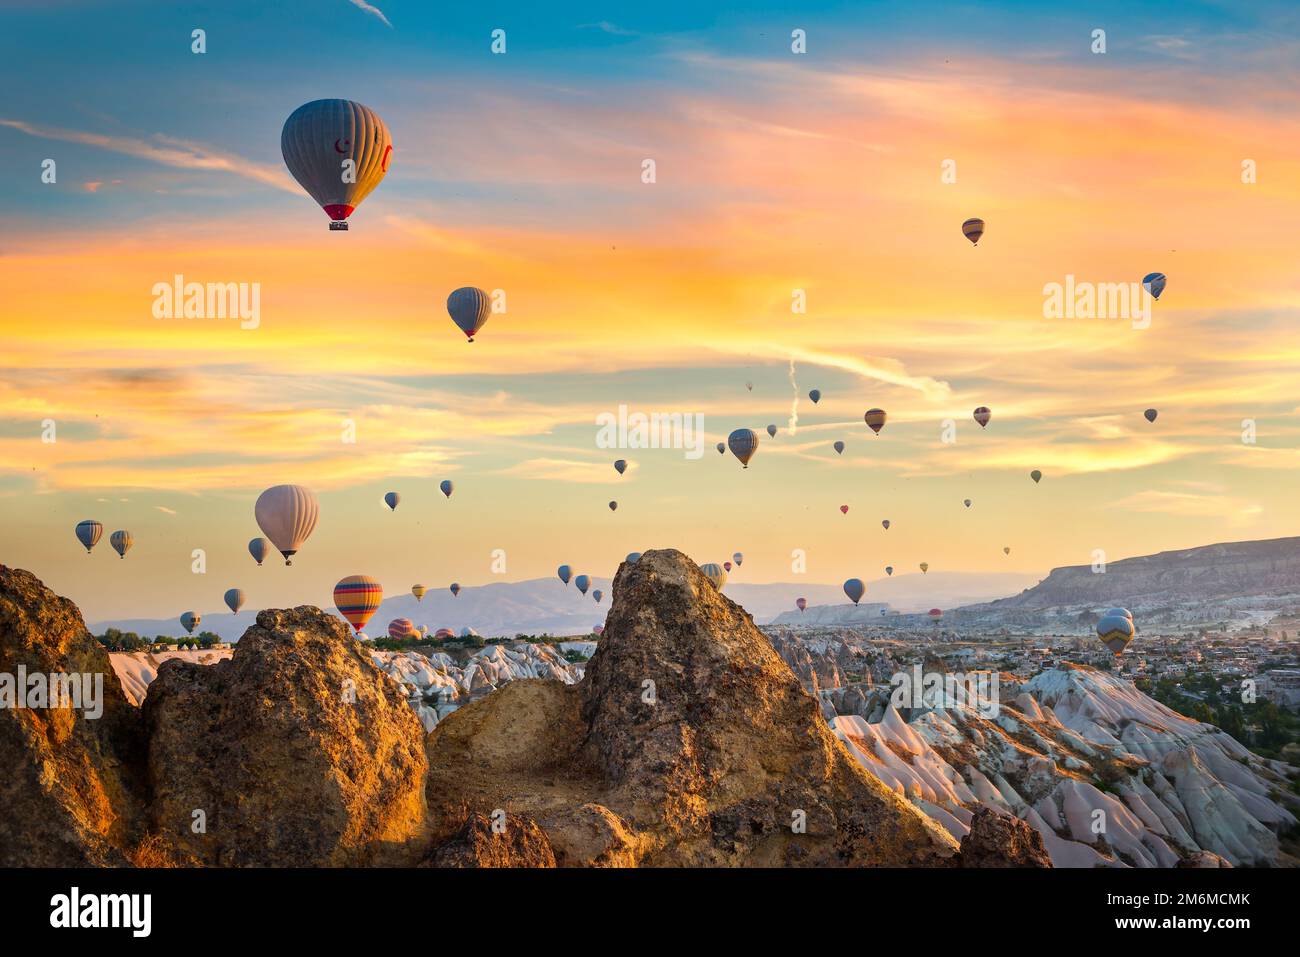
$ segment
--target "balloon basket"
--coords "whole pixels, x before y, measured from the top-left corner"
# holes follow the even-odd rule
[[[331,221],[329,224],[329,231],[347,231],[349,228],[347,221]]]

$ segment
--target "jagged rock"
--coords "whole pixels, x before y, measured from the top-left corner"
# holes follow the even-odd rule
[[[231,659],[204,666],[181,661],[163,663],[142,707],[149,736],[149,776],[153,791],[152,816],[160,835],[203,863],[227,866],[345,866],[408,862],[409,842],[420,831],[424,812],[424,731],[399,688],[374,665],[369,654],[339,619],[310,607],[264,611],[239,642]],[[203,812],[205,830],[194,833],[195,812]]]
[[[564,809],[547,818],[542,824],[556,853],[558,862],[563,866],[604,867],[627,867],[636,865],[645,843],[638,835],[628,829],[625,823],[609,809],[598,804],[586,803],[575,809]]]
[[[816,704],[743,610],[718,593],[690,560],[675,550],[651,551],[619,571],[604,634],[579,686],[527,680],[511,684],[445,718],[430,736],[429,803],[464,804],[488,814],[495,806],[536,819],[562,849],[566,862],[595,863],[612,851],[621,863],[660,865],[945,865],[955,862],[957,844],[948,834],[856,764],[826,725]],[[608,810],[610,839],[594,856],[574,835],[576,809],[589,804]]]
[[[1206,868],[1211,869],[1232,868],[1232,864],[1219,855],[1210,851],[1200,850],[1180,860],[1174,867],[1179,868]]]
[[[102,716],[91,719],[84,708],[16,708],[12,696],[0,711],[0,867],[31,866],[59,867],[125,865],[140,834],[134,809],[140,806],[140,732],[138,716],[127,700],[102,646],[87,631],[79,611],[71,601],[55,595],[29,572],[0,566],[0,675],[10,694],[27,699],[17,681],[22,667],[28,676],[85,675],[93,682],[102,679]]]
[[[996,812],[986,807],[975,809],[968,832],[961,842],[961,866],[968,868],[1051,868],[1052,864],[1039,832],[1028,823],[1012,816]]]
[[[437,847],[422,866],[474,868],[493,867],[556,867],[556,859],[546,835],[534,820],[515,816],[506,816],[501,833],[494,832],[492,820],[481,813],[471,813],[462,828],[449,840]]]

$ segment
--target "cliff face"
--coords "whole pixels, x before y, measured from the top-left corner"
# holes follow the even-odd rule
[[[129,704],[101,646],[88,634],[76,605],[52,592],[30,573],[0,566],[0,769],[0,866],[59,866],[124,865],[140,834],[133,810],[140,806],[140,742],[138,714]],[[102,688],[102,714],[94,718],[84,698],[79,708],[53,708],[30,693],[66,674],[86,688],[83,678]]]
[[[621,567],[606,628],[583,682],[571,689],[520,681],[448,717],[430,737],[430,801],[534,818],[551,838],[561,864],[638,863],[654,865],[943,865],[956,861],[956,842],[853,762],[789,669],[744,611],[716,591],[687,557],[673,550],[646,552],[636,564]]]
[[[1095,605],[1100,607],[1137,601],[1147,606],[1185,601],[1202,601],[1250,596],[1300,593],[1300,537],[1219,544],[1120,560],[1105,565],[1105,573],[1097,573],[1088,565],[1055,568],[1041,583],[1016,596],[981,605],[968,606],[963,612],[1045,608],[1074,605]]]

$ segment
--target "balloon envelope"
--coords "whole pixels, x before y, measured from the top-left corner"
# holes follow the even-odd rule
[[[390,491],[385,494],[384,499],[385,502],[391,510],[395,510],[400,501],[400,494],[394,491]]]
[[[443,480],[440,484],[440,489],[445,496],[449,498],[454,490],[454,483],[450,480]]]
[[[248,550],[250,554],[260,566],[270,549],[270,543],[264,538],[257,537],[251,540],[248,545]]]
[[[837,441],[833,443],[833,447],[838,454],[842,454],[846,444],[842,441],[837,440]]]
[[[560,566],[557,570],[557,575],[562,582],[567,585],[569,584],[572,574],[571,567],[566,564]]]
[[[973,244],[977,244],[983,233],[985,228],[985,224],[983,220],[978,218],[970,218],[963,222],[962,227],[963,235],[970,240]]]
[[[840,506],[840,510],[843,514],[847,514],[849,510],[849,506],[846,504]]]
[[[1098,636],[1102,643],[1117,656],[1123,652],[1134,636],[1135,630],[1133,621],[1129,618],[1122,615],[1114,615],[1108,614],[1100,619],[1096,627]]]
[[[890,520],[886,519],[887,520],[882,520],[882,527],[886,530],[888,530],[891,524]]]
[[[425,585],[419,584],[414,584],[411,589],[412,594],[417,598],[417,602],[422,602],[422,599],[427,590]]]
[[[922,562],[919,566],[923,573],[923,574],[928,573],[928,568],[929,566],[927,562]]]
[[[727,580],[726,572],[721,565],[714,563],[707,563],[700,566],[700,570],[711,583],[720,591],[725,585]]]
[[[393,146],[387,127],[374,111],[356,102],[342,99],[323,99],[309,102],[296,109],[284,123],[281,142],[282,155],[287,168],[302,187],[325,211],[332,221],[343,222],[383,179],[389,167]]]
[[[457,583],[453,582],[449,587],[449,589],[455,598],[459,593],[462,587]]]
[[[758,436],[753,430],[741,428],[733,431],[728,438],[728,445],[733,454],[741,461],[743,467],[747,468],[749,462],[752,458],[759,444]]]
[[[770,424],[765,428],[770,437],[774,437],[777,431],[777,426],[774,424]]]
[[[991,418],[991,411],[988,407],[980,406],[975,409],[973,413],[973,417],[978,424],[983,428],[987,425]]]
[[[608,503],[608,508],[612,511],[616,511],[618,507],[618,502],[613,500]]]
[[[857,578],[850,578],[844,582],[843,589],[846,595],[852,600],[856,605],[866,592],[866,587],[862,580]]]
[[[1146,275],[1143,279],[1143,286],[1146,291],[1151,294],[1153,298],[1158,300],[1166,285],[1166,278],[1164,274],[1157,272],[1153,272]]]
[[[725,454],[726,449],[726,445],[722,442],[717,442],[716,449],[719,454]]]
[[[614,469],[621,475],[626,471],[627,463],[625,459],[619,459],[614,462]]]
[[[893,566],[886,566],[885,569],[887,575],[892,577],[893,570]]]
[[[739,552],[734,552],[732,558],[736,565],[739,566],[743,564],[743,554]]]
[[[103,530],[102,524],[94,520],[83,520],[77,524],[75,531],[77,538],[86,549],[88,554],[96,543],[100,540]]]
[[[802,612],[806,609],[807,603],[806,598],[800,597],[795,602],[797,608]]]
[[[180,622],[189,634],[193,633],[194,629],[201,621],[201,615],[191,611],[182,614],[179,618]]]
[[[821,395],[820,390],[814,389],[808,393],[809,397],[814,404],[818,403],[820,399]]]
[[[595,589],[592,593],[593,598],[599,604],[603,597],[603,591],[599,589]]]
[[[126,530],[119,530],[113,532],[110,536],[110,544],[120,557],[124,559],[125,553],[132,547],[134,540],[132,534]]]
[[[225,592],[224,597],[225,604],[229,607],[232,612],[237,614],[245,603],[245,594],[241,589],[235,588],[231,588]]]
[[[641,552],[631,552],[626,556],[625,561],[629,564],[635,564],[641,557]]]
[[[884,410],[877,408],[873,408],[864,413],[864,421],[875,434],[879,434],[886,423],[887,419],[887,414]]]
[[[319,517],[319,505],[315,496],[309,489],[299,485],[280,485],[264,490],[255,503],[255,516],[257,523],[265,535],[284,557],[287,565],[293,564],[290,560],[313,531]]]
[[[383,592],[380,583],[373,578],[363,575],[353,575],[341,579],[334,588],[333,597],[337,610],[353,627],[358,634],[378,608],[383,599]]]
[[[390,622],[387,630],[390,637],[396,640],[401,640],[413,637],[418,633],[412,621],[406,618],[397,618]]]
[[[485,291],[476,287],[463,287],[452,291],[447,300],[447,310],[453,321],[467,336],[469,342],[474,342],[473,338],[486,322],[491,313],[491,299]]]
[[[1156,419],[1158,415],[1158,411],[1152,407],[1144,411],[1144,416],[1149,423],[1153,423]]]
[[[585,595],[590,587],[590,578],[588,575],[582,574],[574,578],[574,583],[582,595]]]
[[[1031,471],[1030,476],[1032,480],[1036,483],[1040,482],[1042,475],[1040,470],[1035,469]]]

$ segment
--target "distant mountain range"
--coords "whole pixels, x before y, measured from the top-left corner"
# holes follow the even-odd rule
[[[420,603],[408,592],[386,598],[365,631],[372,636],[385,635],[389,621],[402,616],[433,631],[445,627],[457,630],[469,626],[485,637],[525,634],[584,635],[603,622],[611,601],[611,580],[595,577],[585,597],[572,584],[565,586],[556,577],[462,588],[457,598],[444,589],[428,592]],[[1006,573],[986,574],[931,571],[928,575],[900,575],[868,582],[868,601],[888,603],[893,610],[922,611],[936,605],[946,607],[1000,597],[1032,583],[1034,575]],[[781,613],[793,609],[796,597],[807,598],[810,614],[819,606],[849,605],[840,585],[812,583],[747,583],[733,580],[725,586],[724,593],[743,607],[762,625]],[[142,619],[109,619],[89,624],[96,635],[111,627],[149,637],[165,635],[184,640],[187,634],[176,619]],[[240,614],[205,614],[197,630],[209,630],[227,641],[239,638],[255,619],[256,609],[245,608]],[[598,605],[592,597],[597,588],[605,594]]]

